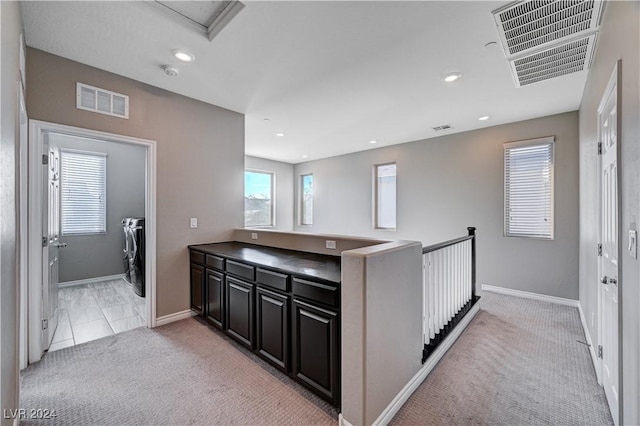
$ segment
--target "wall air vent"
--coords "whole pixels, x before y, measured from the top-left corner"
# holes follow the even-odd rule
[[[447,124],[444,125],[433,127],[434,132],[435,131],[442,131],[452,129],[452,126]]]
[[[604,5],[604,0],[526,0],[510,4],[493,12],[499,36],[506,56],[510,63],[516,84],[518,87],[588,69],[590,65],[590,59],[595,48],[596,36]]]
[[[81,83],[77,82],[77,88],[76,105],[77,109],[85,110],[122,118],[129,119],[129,96],[102,89]]]

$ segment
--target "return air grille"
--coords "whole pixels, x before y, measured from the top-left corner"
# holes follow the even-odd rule
[[[588,69],[591,56],[595,48],[596,35],[603,8],[603,0],[527,0],[514,3],[493,12],[497,28],[505,54],[511,66],[515,81],[518,87]]]
[[[593,51],[592,46],[595,44],[596,34],[583,38],[515,60],[510,61],[511,68],[518,81],[518,85],[522,86],[588,69]]]
[[[129,96],[91,86],[77,82],[77,88],[76,107],[80,109],[104,114],[127,119],[129,118]]]

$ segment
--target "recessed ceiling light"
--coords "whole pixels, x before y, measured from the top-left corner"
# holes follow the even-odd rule
[[[479,117],[478,120],[483,121],[485,121],[489,119],[490,117],[489,115],[486,115]]]
[[[372,140],[368,143],[372,144],[376,144],[378,142],[376,140]]]
[[[459,79],[462,75],[461,73],[457,72],[452,72],[454,73],[449,73],[445,74],[442,78],[443,81],[448,83],[453,82]]]
[[[279,132],[275,134],[277,135],[275,136],[281,137],[285,136],[285,134],[281,132]]]
[[[302,155],[302,158],[308,158],[308,156],[306,155]]]
[[[182,49],[176,49],[172,51],[172,52],[175,58],[183,62],[187,63],[191,62],[195,60],[195,56],[192,54]]]

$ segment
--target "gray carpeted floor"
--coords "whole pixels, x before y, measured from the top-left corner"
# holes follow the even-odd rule
[[[337,411],[222,334],[192,318],[151,330],[143,328],[50,353],[40,362],[28,367],[21,375],[21,407],[27,409],[55,409],[57,417],[49,420],[24,420],[22,424],[72,425],[199,424],[337,424]],[[409,425],[581,425],[612,424],[602,389],[597,384],[587,347],[575,341],[584,339],[577,310],[568,307],[484,292],[481,301],[481,311],[453,347],[395,417],[391,423]]]
[[[585,341],[577,308],[484,292],[481,301],[481,310],[455,344],[397,414],[391,424],[408,425],[613,425],[602,388],[598,384],[587,347],[576,340]]]

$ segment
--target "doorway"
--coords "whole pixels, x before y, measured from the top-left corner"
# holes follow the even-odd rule
[[[599,273],[598,293],[599,297],[599,350],[602,384],[614,423],[619,425],[620,403],[619,388],[620,390],[619,325],[620,312],[619,295],[619,271],[620,237],[619,232],[620,214],[619,179],[620,173],[619,166],[620,146],[619,142],[620,126],[619,106],[620,102],[619,81],[621,66],[617,62],[598,108],[597,119],[599,142],[598,150],[599,156],[598,176],[599,190],[599,239],[601,246],[598,269]]]
[[[29,260],[28,283],[29,304],[28,327],[28,358],[30,363],[37,362],[48,348],[59,348],[61,339],[70,342],[59,335],[53,343],[58,318],[78,324],[96,318],[90,333],[108,335],[108,329],[122,331],[136,324],[151,327],[156,326],[155,301],[155,255],[156,251],[155,234],[156,142],[152,141],[51,123],[31,120],[29,144]],[[74,158],[80,168],[89,161],[100,162],[100,155],[107,156],[107,147],[125,149],[130,153],[136,152],[142,162],[140,190],[144,200],[133,213],[144,218],[145,224],[143,233],[146,249],[139,264],[143,266],[145,279],[143,288],[138,288],[137,296],[120,275],[105,275],[103,266],[105,258],[97,253],[94,262],[82,261],[61,272],[65,283],[61,289],[57,283],[61,260],[65,257],[64,251],[72,247],[65,242],[65,226],[68,241],[77,252],[87,251],[89,234],[73,240],[75,222],[67,220],[60,229],[59,198],[53,190],[60,181],[61,156],[66,156],[69,165]],[[82,223],[97,235],[107,236],[107,226],[117,233],[117,241],[121,241],[122,228],[106,222],[106,207],[104,223]],[[94,263],[92,272],[83,271],[94,279],[74,279],[74,274],[88,263]],[[83,312],[78,309],[77,315],[84,315],[82,319],[71,319],[71,311],[67,311],[67,303],[93,305],[82,306]],[[119,257],[120,269],[124,272],[122,244],[110,253]],[[113,308],[104,310],[110,303],[99,303],[98,295],[109,298]],[[69,340],[72,344],[91,340],[86,333],[82,338]],[[85,147],[94,147],[88,150],[74,149],[74,143]],[[62,334],[71,332],[71,324],[66,323],[67,330],[59,330]],[[83,188],[95,195],[98,188]],[[120,322],[118,315],[132,319]],[[122,298],[130,294],[130,298],[123,303]],[[86,179],[80,182],[93,182],[93,179]],[[83,327],[78,327],[79,335]],[[132,312],[119,312],[127,309]]]

